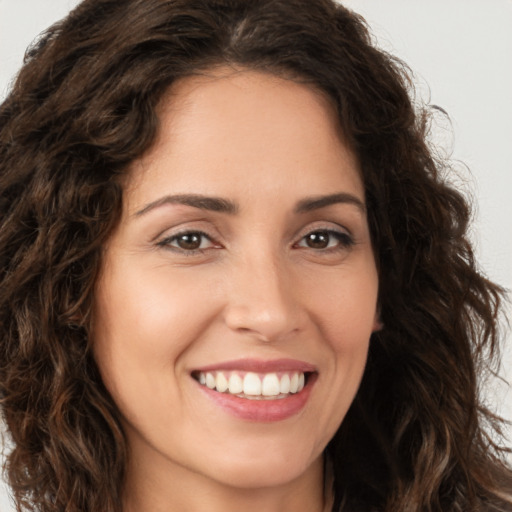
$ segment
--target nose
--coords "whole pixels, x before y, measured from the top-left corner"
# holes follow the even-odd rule
[[[290,270],[280,263],[268,253],[261,251],[257,256],[240,264],[232,273],[225,312],[225,322],[230,329],[264,342],[273,342],[284,339],[301,329],[305,317],[305,313],[299,298]]]

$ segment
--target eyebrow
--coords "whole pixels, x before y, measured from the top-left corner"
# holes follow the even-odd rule
[[[229,200],[217,197],[212,197],[196,194],[180,194],[176,195],[168,195],[151,202],[135,213],[136,216],[140,216],[164,205],[171,204],[185,205],[204,210],[232,214],[236,214],[239,209],[237,204]]]
[[[146,205],[135,213],[135,216],[141,216],[155,209],[168,204],[175,204],[189,206],[199,209],[234,215],[239,211],[239,207],[237,203],[223,198],[206,196],[199,194],[179,194],[177,195],[167,195],[156,200]],[[362,213],[366,213],[366,208],[364,203],[357,196],[347,193],[336,193],[323,196],[315,196],[303,199],[298,202],[295,208],[295,213],[306,213],[332,205],[342,203],[351,204],[357,207]]]
[[[299,201],[295,209],[295,213],[305,213],[326,207],[331,205],[340,203],[351,204],[355,206],[364,214],[366,214],[366,207],[363,201],[356,196],[348,193],[336,193],[331,195],[319,196],[315,196]]]

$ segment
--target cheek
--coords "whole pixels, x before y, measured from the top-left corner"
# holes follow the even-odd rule
[[[378,279],[374,265],[368,265],[360,270],[348,268],[336,275],[328,276],[316,284],[321,286],[311,287],[309,293],[310,310],[316,315],[316,325],[320,326],[323,331],[323,337],[328,340],[335,351],[348,352],[367,346],[370,336],[378,327],[377,299],[378,289]]]
[[[321,353],[321,367],[324,371],[320,373],[317,390],[321,392],[321,405],[315,416],[317,424],[323,426],[319,446],[323,448],[335,434],[345,417],[359,388],[366,364],[370,338],[375,324],[377,292],[378,285],[376,276],[369,266],[367,274],[358,274],[348,271],[343,276],[337,275],[323,281],[321,290],[309,295],[310,310],[315,316],[313,321],[325,349]]]
[[[198,279],[187,279],[186,275],[179,278],[159,266],[145,268],[140,265],[124,265],[110,271],[98,288],[96,296],[96,323],[95,336],[97,344],[111,344],[113,349],[117,344],[124,352],[138,352],[143,359],[165,356],[166,352],[171,356],[185,349],[190,340],[201,331],[203,323],[209,321],[214,299],[197,301],[198,297],[209,298],[204,295],[205,283]]]
[[[320,335],[328,347],[329,361],[325,360],[325,367],[329,369],[325,377],[329,384],[329,398],[331,406],[330,410],[335,411],[329,420],[335,430],[339,426],[358,389],[366,364],[370,337],[376,327],[378,283],[377,273],[374,265],[370,263],[359,269],[348,267],[322,282],[321,292],[310,293],[311,310],[315,312],[316,317],[314,322],[320,330]]]
[[[121,265],[107,267],[97,287],[94,316],[94,325],[92,334],[94,355],[105,385],[125,418],[131,424],[143,424],[145,417],[154,413],[154,403],[164,404],[168,401],[179,405],[178,397],[181,392],[178,378],[183,367],[182,356],[200,335],[207,317],[206,310],[212,306],[205,301],[197,302],[197,289],[199,285],[181,280],[171,279],[161,267],[145,268],[141,265]]]

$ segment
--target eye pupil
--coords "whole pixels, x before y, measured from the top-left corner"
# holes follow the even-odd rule
[[[328,247],[330,239],[330,234],[326,232],[322,232],[318,232],[310,233],[306,238],[307,245],[311,248],[318,249],[322,249]]]
[[[177,245],[182,249],[187,250],[193,250],[198,249],[201,245],[201,234],[190,233],[192,234],[184,234],[179,236],[176,241]]]

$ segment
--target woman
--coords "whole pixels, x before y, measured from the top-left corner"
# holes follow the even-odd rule
[[[434,159],[425,141],[429,112],[415,112],[408,95],[408,74],[400,63],[372,47],[362,19],[327,0],[248,1],[87,0],[37,43],[0,112],[2,282],[0,296],[2,408],[15,447],[8,457],[8,476],[18,505],[36,511],[306,510],[311,511],[511,510],[512,476],[495,436],[500,424],[478,401],[478,377],[497,350],[501,289],[478,274],[466,236],[470,210],[462,195],[441,180],[447,165]]]

